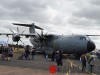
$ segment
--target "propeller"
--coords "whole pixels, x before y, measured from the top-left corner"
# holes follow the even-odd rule
[[[36,32],[37,33],[39,37],[39,41],[41,44],[41,49],[43,47],[43,43],[46,43],[44,44],[48,45],[47,42],[47,38],[45,37],[47,34],[47,32],[44,36],[43,34],[43,30],[41,30],[41,36],[40,34]]]
[[[12,30],[10,28],[10,30],[13,34],[13,41],[17,42],[17,46],[18,48],[17,51],[19,49],[18,44],[19,40],[20,41],[25,45],[20,38],[21,38],[19,32],[19,28],[17,26],[17,34]],[[22,35],[25,31],[25,30],[21,33]],[[15,36],[14,37],[14,35],[15,35]]]

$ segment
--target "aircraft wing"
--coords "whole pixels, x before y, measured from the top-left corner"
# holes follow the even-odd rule
[[[35,36],[35,34],[19,34],[19,35],[28,37],[31,36]]]
[[[0,33],[0,35],[8,35],[6,36],[10,35],[13,35],[13,33]]]
[[[100,36],[100,35],[85,35],[88,36]]]
[[[35,36],[35,34],[19,34],[19,35],[28,37],[31,36]],[[11,35],[15,35],[12,33],[0,33],[0,35],[8,35],[6,36]]]

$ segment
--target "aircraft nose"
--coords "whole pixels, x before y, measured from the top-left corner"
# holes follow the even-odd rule
[[[87,46],[87,50],[90,52],[94,50],[96,46],[95,46],[94,42],[90,41],[88,41]]]

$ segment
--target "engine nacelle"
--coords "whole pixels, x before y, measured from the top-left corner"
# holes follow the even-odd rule
[[[15,42],[16,42],[20,40],[20,36],[15,36],[11,39]]]

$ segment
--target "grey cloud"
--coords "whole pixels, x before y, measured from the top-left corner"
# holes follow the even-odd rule
[[[7,2],[4,0],[0,2],[1,9],[2,9],[0,17],[1,15],[2,19],[18,20],[26,20],[24,19],[29,20],[33,20],[42,21],[46,21],[48,19],[47,16],[48,15],[45,15],[46,4],[44,2],[46,1],[44,0],[41,1],[41,0],[32,1],[34,0],[27,0],[29,1],[25,0],[14,0],[13,2],[13,0],[10,2],[11,1]]]
[[[76,3],[80,5],[76,5],[75,5],[78,10],[77,10],[73,12],[71,17],[69,19],[68,23],[69,23],[76,26],[76,27],[83,28],[87,28],[85,29],[89,28],[93,28],[99,30],[100,28],[99,24],[100,26],[100,6],[98,5],[94,5],[97,3],[99,3],[100,1],[94,0],[88,0],[85,2],[81,3],[81,6],[78,1],[77,3],[76,1]],[[95,4],[93,4],[94,2]]]
[[[98,0],[86,0],[88,1],[83,1],[85,2],[81,3],[81,6],[79,2],[76,2],[77,5],[75,5],[77,9],[78,7],[78,10],[73,12],[72,15],[74,17],[78,17],[80,19],[85,18],[89,20],[91,20],[91,22],[95,21],[96,23],[97,25],[97,23],[100,19],[100,6],[95,3],[100,3],[100,1]],[[82,1],[83,0],[81,0],[81,1]]]
[[[87,18],[83,17],[76,17],[74,16],[70,18],[68,22],[71,24],[72,24],[76,26],[84,26],[82,27],[87,26],[87,27],[97,25],[95,20],[91,20]]]
[[[88,7],[84,9],[82,9],[79,11],[73,14],[73,16],[81,17],[85,17],[86,18],[96,20],[100,20],[100,14],[99,16],[100,12],[100,8],[98,7],[91,8],[93,7],[89,8]]]
[[[17,8],[23,11],[27,12],[27,10],[30,11],[32,10],[31,7],[34,8],[45,8],[46,6],[45,2],[47,1],[45,0],[40,1],[42,0],[7,0],[9,1],[4,0],[2,1],[0,1],[0,4],[6,8],[9,9],[13,10],[11,9],[16,9]]]
[[[100,6],[100,0],[90,0],[91,3],[97,6]]]
[[[4,0],[2,1],[0,1],[0,10],[1,8],[0,14],[1,18],[0,19],[12,20],[19,21],[24,21],[22,20],[30,21],[28,20],[32,21],[44,23],[50,23],[55,25],[56,24],[61,25],[62,22],[63,24],[63,19],[64,17],[62,12],[58,12],[61,10],[65,11],[64,10],[62,7],[65,7],[65,5],[61,5],[62,3],[65,4],[66,2],[67,1],[61,2],[60,2],[57,0],[53,0],[49,1],[45,0],[7,0],[9,1]],[[54,10],[57,11],[57,14],[55,14],[53,19],[50,17],[54,16],[49,14],[53,14],[53,13],[51,9],[51,13],[47,11],[49,10],[48,7],[49,7]]]

